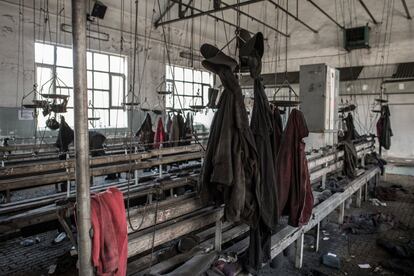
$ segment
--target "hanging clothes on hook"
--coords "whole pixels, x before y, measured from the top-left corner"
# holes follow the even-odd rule
[[[162,119],[162,117],[159,117],[158,120],[157,126],[154,139],[154,148],[157,149],[161,147],[166,139],[166,136]]]
[[[170,129],[170,138],[169,136],[170,146],[176,147],[175,146],[183,145],[182,144],[181,140],[183,139],[185,131],[185,124],[184,119],[179,111],[178,113],[173,116]]]
[[[135,136],[138,137],[139,141],[144,147],[146,149],[151,149],[154,142],[154,137],[155,133],[152,129],[152,122],[151,117],[148,112],[141,126],[138,131],[137,131]]]
[[[184,145],[190,145],[191,143],[191,139],[194,131],[193,126],[193,115],[188,112],[187,113],[186,118],[184,126],[184,131],[183,135]]]
[[[261,78],[262,58],[264,50],[263,41],[263,36],[260,32],[251,37],[249,32],[241,29],[239,45],[240,49],[239,54],[241,63],[245,63],[254,81],[254,100],[251,118],[251,123],[250,127],[252,131],[257,149],[260,172],[260,180],[256,185],[256,194],[258,198],[259,206],[259,223],[253,226],[250,232],[250,244],[248,254],[248,260],[247,269],[253,273],[261,269],[262,263],[268,262],[271,258],[270,250],[272,230],[276,228],[278,221],[277,187],[276,183],[275,166],[274,132],[273,128],[275,124],[273,114],[268,101]]]
[[[74,140],[74,132],[71,128],[66,122],[64,116],[60,116],[60,125],[58,134],[57,139],[55,145],[60,151],[61,153],[65,153],[69,151],[69,146]]]
[[[355,140],[360,138],[361,137],[357,131],[354,124],[354,120],[352,114],[350,113],[348,113],[347,117],[346,117],[342,120],[344,121],[346,126],[346,130],[343,139],[346,140]]]
[[[391,127],[390,116],[390,111],[388,105],[383,105],[381,108],[381,115],[376,125],[377,131],[377,135],[380,147],[382,147],[387,150],[389,150],[391,146],[391,138],[393,134]]]
[[[276,170],[278,189],[278,194],[279,198],[278,202],[280,215],[289,215],[289,225],[296,227],[306,224],[309,220],[312,212],[313,204],[313,199],[312,190],[310,182],[310,175],[308,169],[308,165],[305,153],[305,144],[302,138],[308,137],[309,133],[303,113],[294,108],[290,113],[286,127],[283,134],[277,161],[277,172]]]
[[[258,201],[256,195],[256,186],[259,181],[259,170],[258,157],[253,136],[249,124],[246,110],[244,104],[240,86],[234,72],[237,66],[237,62],[214,46],[209,44],[203,44],[200,50],[204,58],[202,65],[208,70],[218,75],[224,87],[224,90],[218,104],[218,109],[214,116],[212,123],[201,175],[201,185],[200,190],[202,199],[220,204],[225,203],[225,219],[230,222],[242,221],[252,226],[258,224]]]

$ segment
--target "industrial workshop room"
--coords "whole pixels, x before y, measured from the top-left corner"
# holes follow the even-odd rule
[[[414,0],[0,0],[0,276],[273,276],[414,276],[414,19]]]

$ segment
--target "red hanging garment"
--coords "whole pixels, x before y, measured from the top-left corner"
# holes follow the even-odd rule
[[[155,134],[154,141],[154,148],[159,149],[161,145],[165,140],[166,135],[165,132],[161,116],[158,120],[157,127]]]
[[[128,238],[126,217],[123,194],[119,189],[113,187],[104,192],[97,194],[91,196],[91,219],[93,231],[92,244],[92,261],[93,265],[96,269],[96,275],[107,276],[105,275],[125,276],[126,274],[128,251]]]
[[[309,132],[307,128],[305,119],[302,113],[298,109],[293,109],[290,115],[284,132],[282,138],[276,164],[277,166],[277,180],[279,201],[278,202],[280,215],[289,215],[289,225],[296,227],[305,224],[309,221],[312,212],[313,204],[313,197],[307,161],[305,153],[305,144],[302,139],[308,136]]]

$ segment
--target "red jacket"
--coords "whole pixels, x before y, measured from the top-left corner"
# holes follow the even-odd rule
[[[127,260],[128,254],[128,238],[126,216],[123,194],[118,189],[113,187],[104,192],[97,194],[91,195],[91,219],[93,231],[92,246],[92,261],[93,265],[96,269],[96,275],[109,275],[122,276],[126,275]]]
[[[161,116],[158,120],[157,127],[155,134],[154,141],[154,148],[156,149],[160,148],[160,146],[165,140],[165,133],[163,124]]]
[[[298,109],[292,109],[285,129],[282,138],[276,164],[277,168],[278,202],[280,215],[289,215],[289,225],[296,227],[307,224],[311,216],[313,207],[313,197],[307,161],[305,153],[305,144],[302,139],[308,136],[309,133],[304,116]]]

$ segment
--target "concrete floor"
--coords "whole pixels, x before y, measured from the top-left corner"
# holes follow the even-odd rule
[[[318,271],[330,275],[398,275],[379,267],[380,261],[390,257],[387,253],[376,245],[376,238],[381,237],[403,241],[414,238],[414,177],[410,176],[386,175],[380,185],[401,184],[410,192],[408,194],[398,193],[397,201],[388,201],[386,207],[373,206],[370,202],[363,202],[362,208],[351,208],[346,210],[346,215],[365,213],[381,212],[387,214],[393,214],[407,229],[395,228],[382,233],[367,235],[356,235],[346,234],[336,222],[338,216],[335,212],[323,221],[322,228],[326,234],[321,233],[320,251],[316,253],[312,247],[314,243],[313,230],[305,236],[304,267],[299,270],[294,268],[294,257],[295,249],[293,244],[290,249],[288,256],[281,258],[279,269],[273,269],[266,266],[259,274],[263,276],[278,275],[318,275],[310,271]],[[0,275],[47,275],[47,269],[56,262],[59,257],[69,250],[70,244],[67,240],[57,245],[51,243],[57,231],[52,231],[39,235],[40,243],[25,248],[20,243],[24,238],[20,237],[7,241],[0,242]],[[341,258],[341,270],[329,268],[320,263],[321,256],[328,252],[334,253]],[[370,264],[371,269],[360,269],[357,264]],[[327,236],[329,240],[322,239]]]
[[[264,268],[260,275],[264,276],[277,275],[319,275],[315,271],[324,273],[331,276],[358,275],[401,275],[384,269],[378,264],[383,260],[385,260],[391,257],[388,253],[376,245],[376,239],[382,237],[394,240],[407,241],[414,238],[414,177],[410,176],[388,175],[382,178],[381,186],[385,186],[395,184],[400,184],[410,192],[407,194],[397,192],[398,197],[396,201],[387,201],[387,207],[378,206],[374,206],[369,202],[363,202],[362,207],[358,208],[351,207],[345,210],[345,216],[355,215],[363,213],[372,213],[381,212],[385,214],[392,214],[400,223],[402,227],[395,227],[392,229],[381,233],[366,235],[354,235],[345,233],[337,223],[337,214],[334,212],[324,220],[321,229],[326,231],[326,236],[321,232],[320,250],[316,253],[313,248],[314,240],[313,230],[309,232],[305,237],[305,243],[303,268],[299,270],[294,267],[294,261],[295,245],[291,246],[288,257],[282,257],[282,263],[279,269]],[[321,264],[321,256],[329,252],[336,254],[341,259],[341,266],[340,270],[327,267]],[[358,264],[368,264],[372,267],[368,269],[363,269],[359,268]],[[323,240],[323,236],[329,238],[329,240]]]

